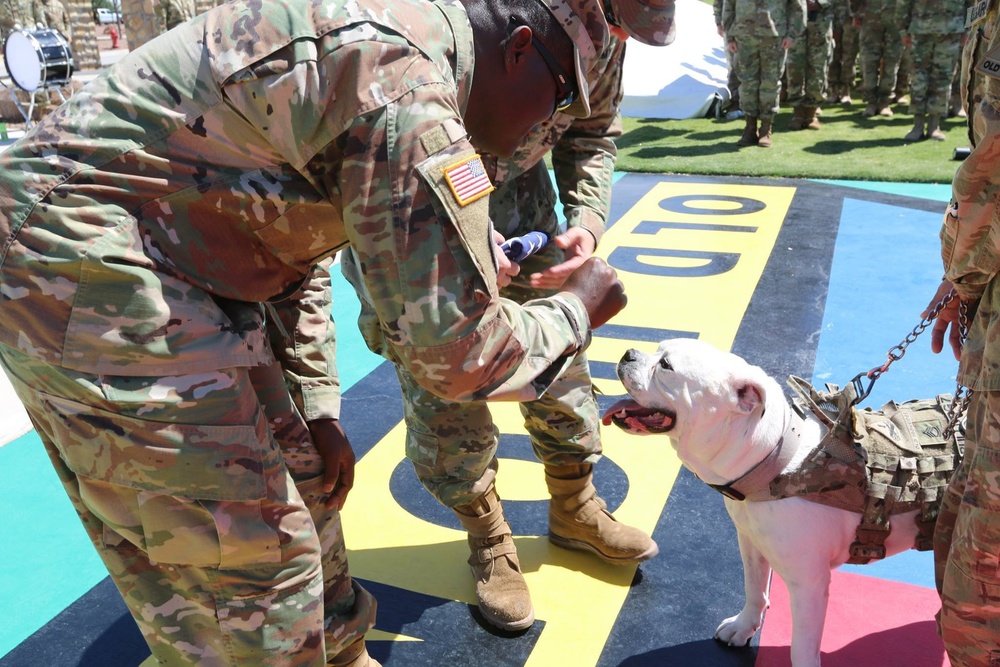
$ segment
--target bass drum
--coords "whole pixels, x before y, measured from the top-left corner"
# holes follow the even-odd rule
[[[4,42],[3,50],[6,68],[14,84],[23,90],[30,92],[43,88],[66,85],[71,78],[74,68],[74,63],[69,45],[61,33],[48,27],[39,29],[15,31],[9,34]]]

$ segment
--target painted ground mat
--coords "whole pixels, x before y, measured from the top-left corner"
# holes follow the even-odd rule
[[[402,402],[394,371],[365,349],[356,330],[357,300],[335,269],[338,363],[344,386],[343,423],[358,456],[356,482],[343,514],[351,571],[378,599],[378,623],[369,637],[370,653],[387,667],[590,667],[779,667],[789,665],[790,614],[786,587],[776,576],[763,628],[746,648],[726,648],[712,639],[717,624],[743,607],[742,569],[735,532],[719,495],[681,467],[665,438],[631,436],[615,428],[603,429],[605,457],[594,467],[597,489],[619,519],[653,533],[660,555],[638,566],[611,566],[582,553],[562,550],[547,541],[547,499],[542,465],[534,458],[516,404],[495,404],[492,412],[502,432],[497,487],[504,502],[535,608],[536,622],[528,631],[509,635],[488,629],[477,614],[465,536],[454,516],[423,490],[404,455]],[[613,370],[628,347],[651,352],[667,337],[697,337],[733,351],[774,375],[782,385],[790,373],[823,384],[847,384],[858,374],[884,364],[887,352],[914,330],[942,275],[937,236],[950,191],[947,186],[626,174],[616,180],[612,220],[599,252],[619,272],[629,298],[627,309],[596,332],[588,353],[603,409],[625,393]],[[67,501],[33,431],[0,446],[0,498],[5,536],[0,541],[0,667],[153,667],[149,652]],[[930,553],[912,551],[866,566],[845,566],[834,573],[822,653],[825,667],[938,667],[949,664],[935,630],[936,599]],[[957,364],[950,354],[931,355],[927,332],[878,380],[863,407],[954,392]]]

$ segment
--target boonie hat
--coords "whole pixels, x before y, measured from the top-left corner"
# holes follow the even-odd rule
[[[587,118],[590,114],[588,74],[595,65],[599,55],[603,53],[610,40],[610,33],[604,18],[600,13],[598,0],[541,0],[554,16],[574,43],[574,67],[578,94],[574,102],[561,112],[577,118]]]
[[[675,0],[602,0],[606,3],[610,2],[615,16],[627,34],[642,43],[654,46],[664,46],[673,42],[676,36],[674,19],[675,11]]]

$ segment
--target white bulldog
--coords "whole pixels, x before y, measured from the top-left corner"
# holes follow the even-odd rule
[[[681,462],[707,484],[727,486],[770,457],[784,435],[787,463],[782,470],[792,470],[820,441],[828,430],[816,418],[804,419],[790,407],[778,383],[759,368],[738,357],[695,339],[665,340],[653,356],[629,349],[620,361],[616,370],[631,399],[619,401],[604,414],[604,425],[613,423],[632,434],[668,436]],[[714,638],[731,646],[745,646],[761,626],[768,603],[771,568],[780,575],[789,590],[793,623],[791,661],[794,667],[818,667],[832,569],[847,562],[861,514],[793,497],[774,500],[735,500],[725,496],[724,503],[736,527],[744,571],[746,603],[739,614],[721,621]],[[887,556],[912,548],[918,533],[914,512],[894,516],[885,546]]]

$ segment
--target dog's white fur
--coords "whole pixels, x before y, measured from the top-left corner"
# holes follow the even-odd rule
[[[778,383],[758,367],[706,343],[688,338],[664,341],[652,356],[630,349],[618,364],[618,375],[633,401],[620,401],[605,413],[604,424],[614,423],[629,432],[644,435],[666,433],[681,462],[706,483],[726,484],[738,479],[769,454],[783,434],[788,420],[794,420],[803,433],[788,469],[794,467],[821,441],[826,429],[816,420],[803,420],[789,406]],[[783,579],[789,591],[793,624],[791,656],[793,667],[818,667],[832,569],[846,562],[861,515],[794,497],[770,501],[737,501],[724,497],[725,505],[736,527],[743,564],[746,601],[740,614],[722,621],[715,632],[715,638],[732,646],[745,646],[760,627],[768,603],[771,568]],[[885,544],[888,556],[914,547],[917,532],[914,512],[893,517],[891,532]],[[636,411],[639,406],[655,410]]]

